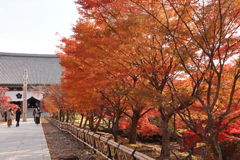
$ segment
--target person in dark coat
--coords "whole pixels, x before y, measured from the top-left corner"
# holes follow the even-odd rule
[[[7,122],[7,111],[5,111],[4,114],[5,122]]]
[[[20,107],[19,107],[16,112],[16,122],[17,120],[16,127],[20,126],[19,125],[20,117],[22,113]]]
[[[42,113],[39,107],[35,109],[35,122],[36,124],[40,124],[40,120],[41,114]]]
[[[34,121],[36,124],[36,117],[35,119],[36,109],[34,109],[33,112]]]

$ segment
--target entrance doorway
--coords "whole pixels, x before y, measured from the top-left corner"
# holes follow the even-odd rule
[[[40,101],[38,100],[33,97],[32,97],[28,99],[27,102],[27,107],[30,108],[35,108],[40,107]]]

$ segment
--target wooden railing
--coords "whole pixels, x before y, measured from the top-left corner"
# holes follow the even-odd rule
[[[135,150],[115,142],[107,138],[95,133],[77,127],[66,122],[61,122],[55,119],[45,116],[46,119],[57,127],[61,130],[67,132],[77,139],[78,140],[83,143],[90,148],[94,150],[95,154],[97,152],[103,156],[105,158],[109,160],[154,160],[154,159]]]

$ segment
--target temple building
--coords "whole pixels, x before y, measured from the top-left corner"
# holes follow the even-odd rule
[[[42,107],[41,99],[42,100],[44,93],[43,88],[52,84],[59,84],[61,76],[63,69],[59,63],[60,59],[56,55],[42,54],[33,54],[11,53],[6,53],[0,52],[0,87],[6,87],[10,89],[4,95],[11,97],[10,102],[19,105],[21,108],[23,105],[23,81],[25,76],[27,83],[27,108],[31,108]]]

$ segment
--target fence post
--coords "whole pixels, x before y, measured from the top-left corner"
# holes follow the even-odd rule
[[[135,147],[135,148],[131,155],[133,158],[133,160],[137,160],[135,156],[134,158],[134,155],[137,149],[137,147]]]
[[[93,138],[93,145],[95,146],[93,146],[96,150],[97,148],[96,141],[94,135],[95,134],[94,132],[92,136]],[[96,151],[94,150],[95,155],[96,153]]]
[[[109,137],[106,142],[107,143],[108,157],[108,158],[112,159],[112,155],[110,145],[109,146],[108,142],[110,139],[110,137]]]

